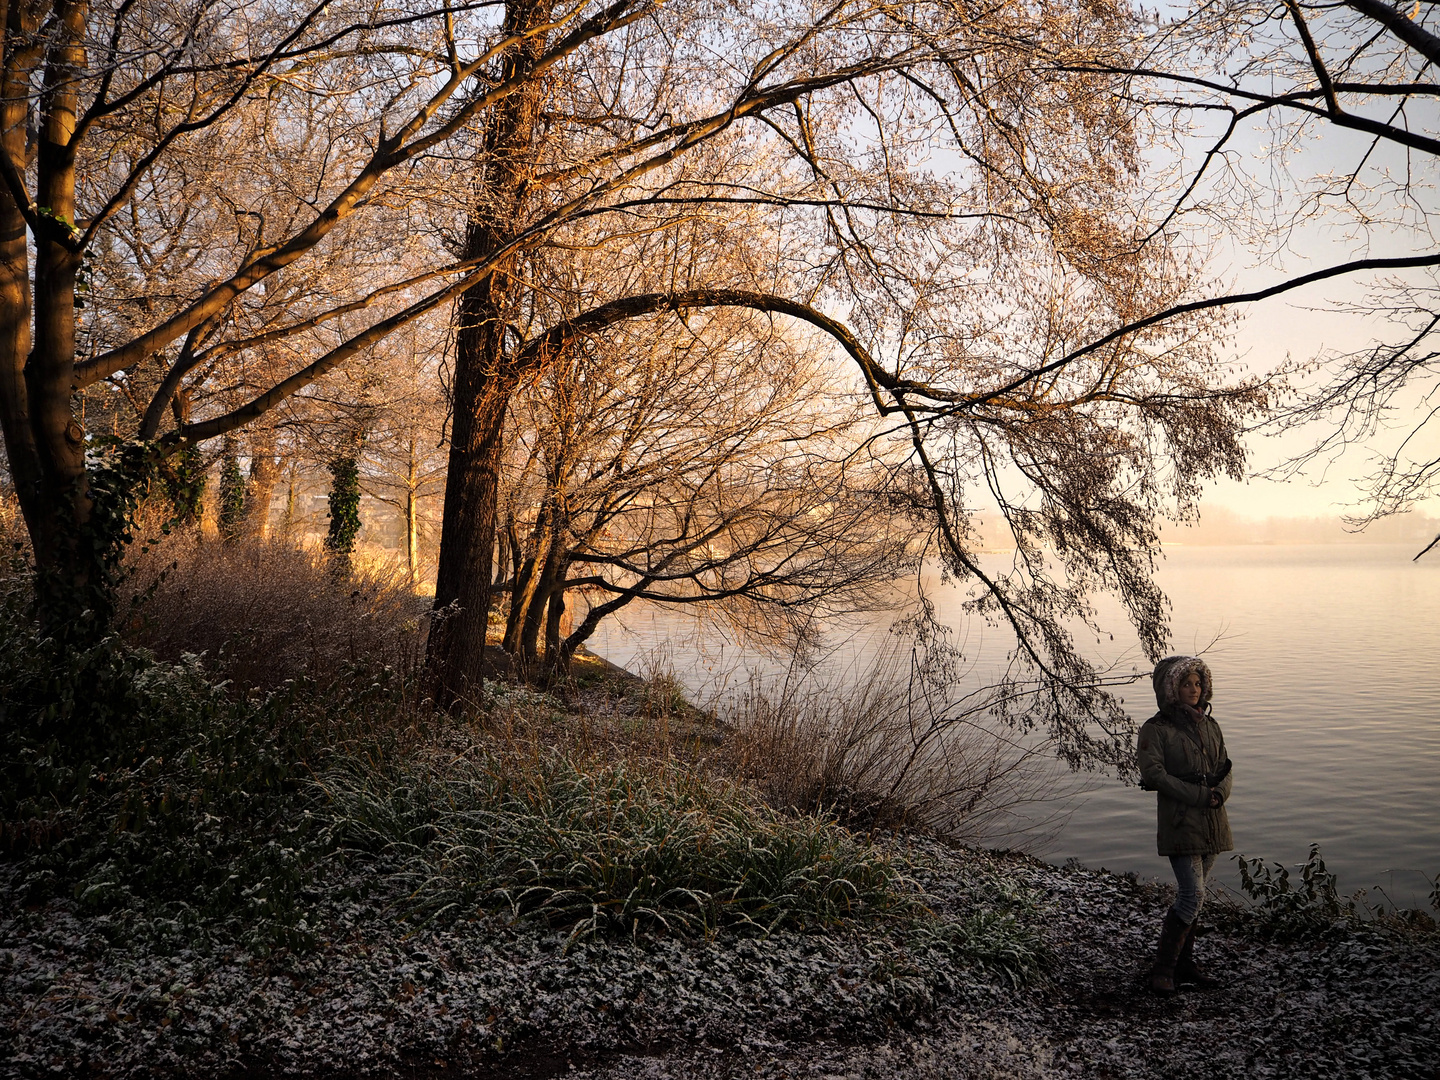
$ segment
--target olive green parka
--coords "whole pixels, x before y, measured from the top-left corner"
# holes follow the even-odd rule
[[[1157,845],[1159,855],[1211,855],[1233,849],[1233,839],[1224,805],[1232,790],[1233,774],[1215,778],[1228,758],[1220,726],[1207,714],[1212,686],[1208,666],[1195,657],[1168,657],[1157,665],[1153,679],[1160,711],[1143,725],[1138,736],[1137,763],[1143,787],[1157,792]],[[1178,701],[1178,685],[1192,670],[1201,676],[1202,692],[1199,710],[1186,707]],[[1221,806],[1211,808],[1211,793],[1219,793]]]

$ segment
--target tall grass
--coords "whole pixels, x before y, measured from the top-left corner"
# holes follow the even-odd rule
[[[410,883],[409,913],[425,920],[497,909],[571,928],[571,936],[647,930],[702,932],[737,923],[763,930],[816,926],[907,909],[907,890],[884,855],[821,818],[781,815],[760,803],[750,791],[670,761],[583,758],[550,749],[488,746],[479,741],[462,754],[443,758],[435,753],[384,772],[347,766],[318,777],[343,848],[393,864]]]
[[[1016,732],[988,718],[986,693],[966,693],[916,662],[909,652],[897,648],[883,653],[859,674],[828,685],[809,675],[787,678],[778,691],[755,685],[737,699],[727,718],[734,729],[726,744],[730,767],[736,775],[750,781],[776,806],[829,815],[856,829],[923,829],[961,842],[1016,845],[1021,840],[1037,841],[1063,822],[1066,802],[1080,788],[1076,779],[1057,766],[1052,750],[1041,738],[1022,739]]]
[[[298,548],[284,541],[247,538],[225,541],[187,529],[134,549],[127,563],[128,594],[120,607],[119,630],[126,641],[149,649],[162,659],[177,660],[186,653],[200,654],[240,688],[275,689],[291,679],[306,678],[328,685],[356,662],[412,672],[422,656],[430,600],[417,594],[405,571],[399,565],[356,558],[348,573],[339,573],[322,551]]]

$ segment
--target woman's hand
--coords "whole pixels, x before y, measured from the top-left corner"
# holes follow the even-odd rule
[[[1212,791],[1209,798],[1209,808],[1213,809],[1221,807],[1223,800],[1220,793],[1217,791]]]

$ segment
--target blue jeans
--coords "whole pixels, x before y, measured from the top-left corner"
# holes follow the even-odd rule
[[[1173,855],[1169,857],[1177,882],[1177,896],[1172,909],[1180,920],[1187,925],[1194,922],[1204,901],[1206,881],[1211,872],[1216,858],[1215,854],[1203,855]]]

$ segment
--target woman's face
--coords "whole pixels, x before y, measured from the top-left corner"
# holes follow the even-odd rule
[[[1198,707],[1202,693],[1202,682],[1198,672],[1193,671],[1186,674],[1180,683],[1178,689],[1178,697],[1181,702],[1192,707]]]

